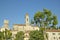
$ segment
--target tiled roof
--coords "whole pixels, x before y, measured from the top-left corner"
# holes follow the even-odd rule
[[[46,32],[60,32],[60,28],[59,30],[55,29],[47,29]]]
[[[24,24],[15,24],[13,25],[22,26],[27,26]]]

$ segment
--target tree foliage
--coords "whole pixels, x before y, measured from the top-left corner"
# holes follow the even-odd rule
[[[16,36],[15,40],[24,40],[24,32],[21,31],[17,33]]]
[[[34,16],[34,20],[35,22],[38,26],[42,26],[42,22],[44,18],[44,16],[43,12],[38,11]],[[40,25],[37,24],[40,23]]]
[[[43,33],[37,30],[33,31],[32,31],[28,34],[30,35],[30,39],[28,40],[44,40]]]
[[[10,30],[5,29],[4,34],[4,36],[5,40],[9,40],[10,39],[11,40],[12,36],[12,34]]]
[[[43,9],[43,12],[38,11],[38,12],[35,13],[34,18],[34,23],[35,23],[40,27],[46,27],[46,28],[50,27],[54,28],[55,27],[56,28],[57,23],[58,25],[57,16],[53,15],[51,11],[46,9]]]
[[[10,30],[5,29],[5,31],[0,32],[0,40],[9,40],[10,39],[11,40],[12,34]]]
[[[0,31],[0,40],[3,40],[4,38],[4,33]]]

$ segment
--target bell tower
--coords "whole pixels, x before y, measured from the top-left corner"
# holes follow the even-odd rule
[[[4,20],[4,27],[6,30],[7,28],[8,30],[9,22],[8,20]]]
[[[26,13],[25,18],[25,23],[27,27],[29,24],[29,17],[28,13]]]

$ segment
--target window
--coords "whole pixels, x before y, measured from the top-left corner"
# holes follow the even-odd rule
[[[59,38],[60,40],[60,37]]]
[[[55,40],[55,37],[54,38]]]
[[[60,33],[57,34],[60,35]]]
[[[27,20],[28,22],[28,17]]]
[[[55,33],[52,34],[55,35]]]

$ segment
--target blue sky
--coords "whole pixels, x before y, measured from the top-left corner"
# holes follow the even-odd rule
[[[30,17],[30,20],[33,19],[34,14],[38,11],[43,11],[43,7],[44,8],[51,10],[53,14],[55,14],[58,18],[58,23],[59,21],[58,26],[60,25],[60,17],[59,19],[60,15],[59,12],[60,14],[60,0],[0,0],[0,27],[4,25],[3,24],[4,19],[10,20],[9,21],[9,25],[11,29],[13,26],[13,24],[24,24],[25,22],[25,14],[28,13]]]

